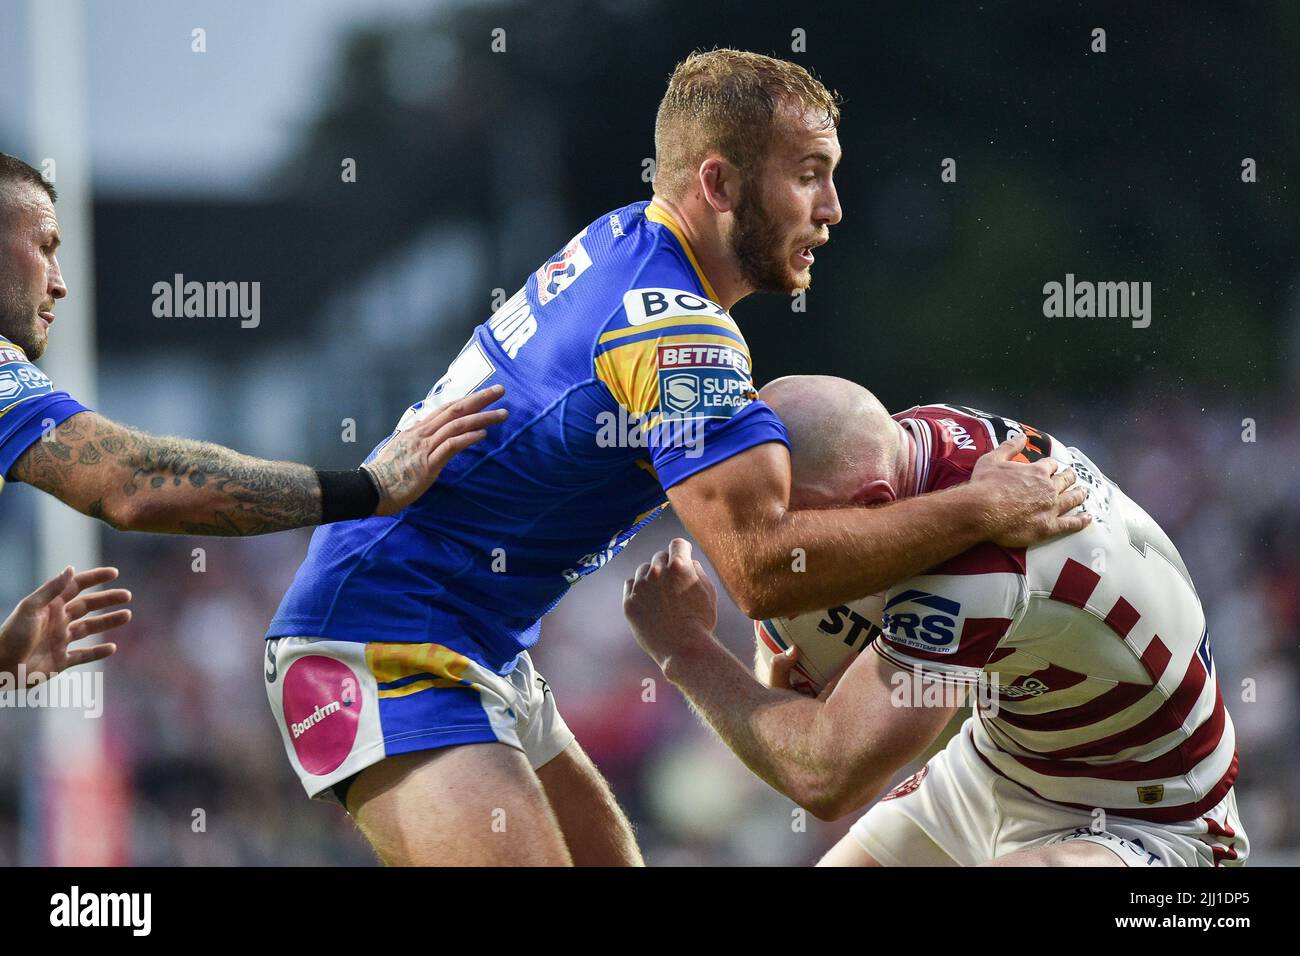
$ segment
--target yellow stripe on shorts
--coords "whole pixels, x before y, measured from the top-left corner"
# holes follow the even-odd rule
[[[473,664],[469,658],[442,645],[434,643],[411,644],[407,643],[370,642],[366,644],[366,664],[380,685],[418,674],[430,674],[432,678],[389,689],[378,688],[378,695],[381,699],[403,697],[429,688],[471,686],[464,682],[463,674]]]

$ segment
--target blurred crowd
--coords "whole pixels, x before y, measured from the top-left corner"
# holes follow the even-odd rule
[[[336,806],[306,800],[287,763],[262,688],[262,633],[306,548],[306,532],[241,541],[137,536],[105,532],[104,561],[120,566],[123,583],[135,590],[136,619],[119,637],[120,653],[106,664],[106,727],[112,753],[129,781],[130,863],[140,865],[369,864],[373,857],[346,815]],[[1300,618],[1300,423],[1280,417],[1278,406],[1208,408],[1152,392],[1104,409],[1041,401],[988,408],[1035,424],[1080,447],[1164,526],[1187,561],[1205,606],[1220,685],[1237,730],[1242,765],[1237,799],[1252,842],[1252,863],[1300,861],[1300,736],[1298,729]],[[681,529],[670,515],[650,525],[612,565],[578,584],[546,621],[534,660],[553,688],[564,716],[634,820],[646,858],[650,864],[810,864],[853,822],[820,823],[752,776],[696,718],[635,644],[621,614],[621,581]],[[24,773],[10,771],[0,781],[0,865],[22,859]],[[0,753],[9,768],[30,766],[36,716],[12,711],[0,718]],[[750,623],[724,598],[718,634],[748,663],[754,646]],[[0,499],[0,542],[11,556],[29,531],[13,492]],[[11,605],[23,590],[10,574],[3,598]],[[928,397],[993,405],[969,395]]]

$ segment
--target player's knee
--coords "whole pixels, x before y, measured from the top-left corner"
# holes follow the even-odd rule
[[[569,747],[536,771],[559,822],[561,832],[576,865],[625,866],[644,866],[644,861],[637,843],[633,826],[604,777],[575,741]]]

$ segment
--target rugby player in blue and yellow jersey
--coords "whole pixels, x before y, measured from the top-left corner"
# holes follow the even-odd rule
[[[55,303],[68,294],[57,255],[61,240],[54,202],[60,196],[32,165],[0,151],[0,481],[22,481],[121,531],[144,531],[182,535],[256,535],[371,515],[395,514],[424,494],[450,457],[484,437],[484,429],[504,419],[504,410],[483,411],[499,393],[472,394],[423,422],[359,471],[321,471],[290,462],[270,462],[205,442],[144,434],[88,409],[66,392],[61,392],[34,363],[44,354],[55,317]]]
[[[784,426],[753,390],[749,351],[728,309],[752,291],[786,294],[809,285],[813,254],[842,215],[831,176],[840,158],[837,99],[801,66],[750,53],[721,50],[689,57],[674,72],[657,118],[655,196],[597,217],[540,267],[473,335],[443,377],[399,422],[395,436],[442,405],[486,384],[505,384],[510,419],[448,465],[431,491],[399,514],[321,528],[269,629],[264,676],[290,761],[309,795],[341,799],[383,861],[393,864],[615,864],[641,861],[630,827],[601,778],[563,723],[546,683],[527,657],[545,615],[575,581],[605,564],[669,502],[709,557],[741,610],[758,618],[824,608],[880,590],[987,539],[1025,544],[1081,525],[1060,515],[1082,499],[1044,467],[991,459],[961,488],[879,507],[799,512],[789,509],[790,463]],[[809,573],[792,573],[791,554],[801,548]]]
[[[0,488],[6,480],[26,483],[120,530],[201,535],[253,535],[347,519],[395,513],[420,497],[452,456],[485,436],[485,428],[503,419],[504,409],[483,411],[500,393],[473,395],[440,411],[360,470],[322,473],[302,464],[256,459],[215,444],[144,434],[88,409],[34,366],[47,347],[56,303],[68,294],[56,254],[62,239],[55,211],[56,191],[33,166],[0,152]],[[82,587],[112,579],[85,571],[70,584],[67,574],[60,576],[71,598]]]

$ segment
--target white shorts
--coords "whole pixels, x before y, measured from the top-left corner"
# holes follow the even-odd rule
[[[1222,802],[1198,820],[1172,824],[1153,823],[1109,814],[1103,818],[1040,798],[1019,785],[993,772],[979,755],[971,739],[971,717],[941,753],[879,800],[850,830],[859,845],[882,866],[974,866],[1017,851],[1076,840],[1092,842],[1108,847],[1128,866],[1194,866],[1241,865],[1249,853],[1249,842],[1238,818],[1234,791],[1230,790]]]
[[[548,684],[535,670],[527,652],[519,654],[512,671],[502,676],[443,645],[336,641],[305,637],[292,637],[267,640],[264,674],[268,698],[290,762],[310,798],[339,799],[334,787],[388,756],[470,743],[498,742],[523,751],[535,770],[560,754],[575,738],[560,715]]]

